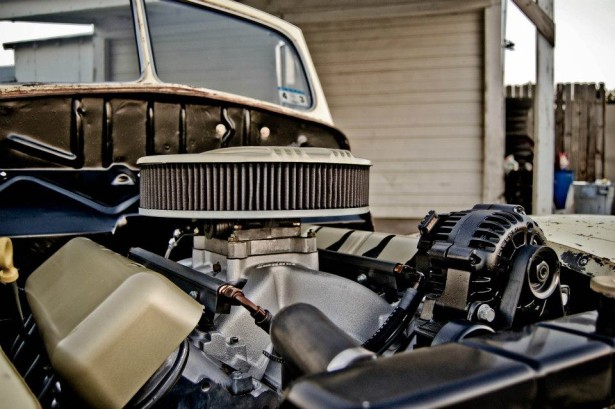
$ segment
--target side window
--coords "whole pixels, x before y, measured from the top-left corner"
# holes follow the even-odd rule
[[[274,30],[212,10],[188,4],[170,1],[146,0],[147,16],[157,74],[161,81],[207,88],[249,97],[297,109],[309,109],[312,103],[308,82],[298,54],[290,41]]]
[[[49,2],[49,6],[45,8],[45,15],[39,16],[28,9],[29,15],[17,16],[13,21],[0,21],[0,42],[6,52],[0,56],[0,82],[5,83],[79,83],[133,81],[137,80],[140,74],[132,14],[129,2],[122,6],[112,6],[102,2],[97,6],[82,5],[69,7],[63,2]]]

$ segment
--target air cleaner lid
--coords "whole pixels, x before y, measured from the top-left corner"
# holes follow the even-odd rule
[[[140,165],[175,163],[243,163],[268,162],[287,163],[291,162],[312,163],[323,163],[371,166],[371,161],[354,157],[351,152],[346,150],[312,147],[308,148],[290,147],[277,147],[252,146],[248,147],[234,147],[218,149],[195,154],[160,155],[142,157],[136,163]]]

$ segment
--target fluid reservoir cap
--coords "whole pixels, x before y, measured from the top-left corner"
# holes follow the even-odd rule
[[[591,279],[590,284],[590,288],[594,291],[606,297],[611,298],[615,298],[615,276],[598,276]]]

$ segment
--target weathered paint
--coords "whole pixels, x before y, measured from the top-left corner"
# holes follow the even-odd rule
[[[546,236],[549,245],[553,247],[559,255],[562,263],[567,267],[573,270],[590,276],[615,274],[615,217],[611,216],[587,215],[555,215],[551,216],[533,216],[534,220],[539,224]]]

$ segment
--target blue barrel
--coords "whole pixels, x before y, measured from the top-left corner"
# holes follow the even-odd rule
[[[556,209],[564,209],[565,207],[568,192],[574,178],[574,172],[570,170],[559,170],[554,172],[554,201]]]

